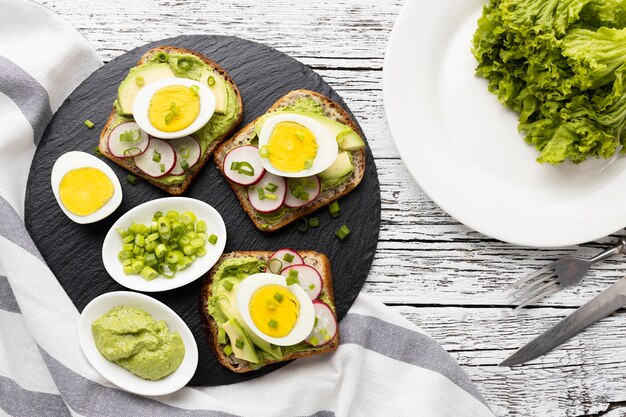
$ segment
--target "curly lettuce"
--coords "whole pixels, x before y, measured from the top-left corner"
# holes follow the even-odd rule
[[[527,143],[532,144],[541,154],[536,160],[541,163],[558,164],[568,159],[577,164],[590,157],[609,158],[619,151],[626,152],[626,85],[624,81],[626,69],[626,0],[492,0],[484,8],[473,38],[473,53],[478,62],[475,74],[488,80],[488,88],[503,104],[519,113],[519,129]]]

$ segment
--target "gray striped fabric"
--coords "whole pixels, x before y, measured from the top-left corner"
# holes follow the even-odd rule
[[[257,415],[285,416],[290,415],[326,417],[338,415],[371,415],[376,410],[393,410],[392,415],[452,416],[457,417],[492,416],[484,399],[455,361],[434,341],[388,310],[382,309],[362,294],[357,301],[358,311],[351,311],[340,324],[342,340],[337,352],[323,357],[300,360],[263,378],[225,388],[185,388],[176,394],[162,398],[141,397],[104,384],[86,363],[74,339],[75,323],[51,332],[40,322],[43,316],[52,324],[57,320],[74,320],[79,316],[67,299],[59,299],[57,312],[53,303],[45,312],[38,309],[59,286],[27,232],[19,213],[8,201],[19,201],[19,196],[8,196],[0,187],[0,321],[4,327],[0,335],[0,352],[30,348],[40,353],[43,364],[37,375],[51,375],[53,387],[15,371],[28,364],[12,365],[10,357],[0,356],[0,409],[12,416],[149,416],[202,416],[231,417]],[[0,53],[0,92],[11,99],[32,127],[32,132],[25,132],[21,140],[36,144],[52,116],[49,94],[69,95],[70,91],[50,92],[25,70]],[[72,48],[87,48],[83,39],[49,11],[27,1],[12,3],[14,8],[3,8],[5,0],[0,0],[0,10],[20,11],[19,16],[42,14],[48,24],[77,38]],[[256,393],[274,387],[282,387],[263,409],[258,409],[259,398],[252,398]],[[11,264],[17,258],[27,260],[32,269]],[[28,29],[28,21],[16,21],[14,30]],[[21,346],[6,338],[7,333],[13,335]],[[0,27],[0,52],[2,48],[2,27]],[[228,413],[219,404],[229,404]],[[0,134],[0,146],[7,139]],[[49,349],[60,345],[63,349]],[[386,372],[398,368],[391,375]],[[381,383],[386,389],[377,388]],[[60,63],[44,63],[53,66]]]

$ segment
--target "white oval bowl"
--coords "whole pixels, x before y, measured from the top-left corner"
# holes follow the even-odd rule
[[[73,221],[79,224],[86,224],[96,222],[105,218],[118,208],[122,201],[123,194],[119,180],[111,168],[101,160],[90,154],[78,151],[71,151],[60,156],[56,161],[52,169],[51,176],[51,184],[54,196],[63,212]],[[101,208],[97,211],[87,216],[79,216],[70,212],[63,204],[60,198],[59,191],[60,182],[66,173],[71,170],[86,167],[95,168],[103,172],[111,180],[114,189],[114,193],[111,199]]]
[[[279,170],[270,163],[269,158],[261,158],[263,167],[268,171],[278,176],[294,178],[301,178],[318,174],[331,166],[337,158],[338,152],[338,146],[336,140],[322,124],[306,116],[295,114],[287,114],[283,115],[277,115],[270,118],[264,124],[259,136],[259,149],[263,146],[267,146],[271,134],[276,125],[282,122],[291,121],[302,125],[310,130],[315,137],[318,144],[318,152],[310,168],[296,172],[287,172]]]
[[[217,261],[223,252],[227,238],[225,224],[220,214],[212,206],[199,200],[185,197],[167,197],[150,201],[140,205],[130,210],[118,219],[109,230],[104,240],[102,250],[102,257],[105,268],[111,277],[121,285],[127,288],[144,292],[155,292],[171,290],[189,284],[204,275]],[[207,224],[207,235],[215,234],[218,238],[217,243],[213,245],[207,241],[206,246],[207,253],[202,257],[198,257],[188,268],[177,272],[173,278],[169,279],[161,275],[150,282],[139,275],[124,275],[122,264],[117,257],[122,248],[122,239],[115,229],[119,228],[128,229],[132,222],[150,225],[154,213],[158,211],[165,213],[171,210],[180,212],[191,211],[197,216],[197,220],[204,220]]]
[[[174,78],[165,78],[149,84],[143,88],[138,92],[133,105],[133,116],[137,124],[145,131],[149,134],[157,138],[164,139],[173,139],[182,137],[193,134],[209,122],[214,113],[216,103],[214,94],[207,85],[191,79],[172,77]],[[199,88],[200,106],[200,111],[194,122],[184,129],[173,132],[165,132],[155,128],[149,120],[148,113],[150,102],[154,94],[160,89],[172,85],[182,85],[190,87],[194,85]]]
[[[186,385],[195,373],[198,363],[198,351],[196,342],[190,330],[183,320],[172,310],[164,304],[146,295],[127,291],[105,293],[92,300],[84,309],[80,316],[78,325],[79,343],[84,354],[92,366],[106,379],[117,386],[132,393],[149,396],[158,396],[173,393]],[[164,320],[171,332],[179,332],[185,347],[185,355],[181,364],[173,373],[158,381],[145,380],[133,374],[129,371],[113,362],[107,360],[98,350],[95,343],[91,327],[92,323],[101,317],[113,308],[122,305],[137,307],[147,312],[157,321]]]

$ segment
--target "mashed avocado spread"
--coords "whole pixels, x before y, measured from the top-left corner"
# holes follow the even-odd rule
[[[229,83],[224,82],[227,98],[227,106],[224,114],[214,113],[208,123],[198,131],[192,135],[199,141],[203,155],[215,139],[226,133],[237,119],[239,114],[240,108],[234,89]],[[169,59],[165,62],[170,66],[176,77],[192,79],[198,81],[200,81],[204,71],[210,71],[213,77],[220,77],[206,63],[194,55],[190,54],[172,54],[167,55]],[[181,175],[169,175],[159,178],[153,178],[150,180],[166,185],[174,185],[182,183],[185,178],[185,174]],[[120,124],[133,120],[132,116],[124,116],[121,111],[118,99],[114,104],[116,111],[116,117],[111,129]],[[155,55],[147,62],[140,66],[147,66],[160,62]],[[181,69],[178,62],[183,60],[189,63],[189,66],[185,65],[185,69]]]
[[[112,309],[92,324],[92,331],[97,348],[102,355],[108,360],[116,363],[143,379],[157,381],[176,371],[185,356],[185,349],[181,336],[177,333],[170,333],[166,323],[162,321],[155,321],[150,314],[138,308],[129,306],[119,306]]]

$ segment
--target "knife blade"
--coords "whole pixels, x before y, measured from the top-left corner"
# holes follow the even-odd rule
[[[626,277],[619,280],[600,294],[582,306],[548,330],[518,350],[503,362],[498,366],[510,366],[524,363],[543,355],[552,350],[597,321],[611,314],[626,305]]]

